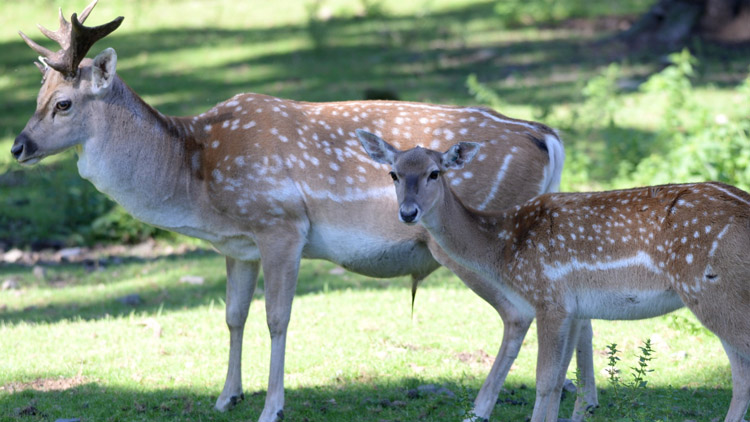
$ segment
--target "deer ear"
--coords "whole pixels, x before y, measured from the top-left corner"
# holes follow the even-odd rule
[[[107,48],[95,57],[92,66],[92,85],[91,89],[93,94],[98,95],[102,93],[106,90],[111,87],[115,74],[117,60],[117,56],[115,50],[111,48]]]
[[[441,155],[441,164],[445,169],[454,170],[460,169],[470,162],[479,150],[482,144],[471,142],[460,142],[454,145],[447,151]]]
[[[358,128],[356,133],[365,150],[372,159],[377,162],[383,164],[392,165],[395,161],[395,156],[398,152],[398,150],[376,135]]]

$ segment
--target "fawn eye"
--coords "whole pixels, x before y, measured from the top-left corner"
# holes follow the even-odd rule
[[[55,108],[59,111],[65,111],[69,109],[73,103],[69,100],[63,100],[56,103]]]
[[[398,181],[398,177],[395,172],[392,171],[389,173],[394,182]]]
[[[439,170],[435,170],[431,172],[428,177],[429,177],[430,180],[435,180],[439,177],[440,173],[440,171]]]

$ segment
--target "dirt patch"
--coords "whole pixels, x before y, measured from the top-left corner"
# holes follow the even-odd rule
[[[176,255],[182,255],[200,249],[196,246],[183,244],[175,246],[150,239],[136,245],[98,245],[91,247],[74,247],[59,249],[23,250],[15,248],[5,252],[0,244],[0,263],[18,264],[32,267],[36,265],[54,265],[62,263],[79,263],[92,269],[101,265],[116,264],[131,260],[149,260],[165,256]]]
[[[52,391],[62,391],[70,389],[89,382],[87,378],[80,375],[69,378],[64,377],[50,378],[39,378],[33,381],[24,383],[18,382],[13,382],[0,387],[0,391],[7,391],[10,393],[14,393],[29,390],[33,390],[45,392]]]
[[[478,364],[483,365],[490,366],[494,363],[495,357],[491,356],[482,349],[471,352],[464,352],[458,353],[455,357],[462,362],[468,364]]]
[[[548,24],[549,27],[554,28],[568,29],[588,35],[594,35],[606,32],[617,32],[629,29],[638,16],[602,16],[594,18],[570,18],[556,23]]]

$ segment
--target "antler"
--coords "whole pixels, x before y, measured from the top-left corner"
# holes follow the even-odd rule
[[[106,24],[94,27],[86,27],[82,25],[99,0],[95,0],[84,9],[79,22],[77,14],[73,13],[70,24],[63,16],[61,8],[59,12],[59,29],[54,32],[38,25],[39,29],[45,36],[59,44],[63,48],[56,53],[36,43],[20,31],[20,35],[27,44],[44,58],[44,62],[49,66],[68,77],[73,77],[77,74],[78,66],[94,43],[103,38],[119,27],[124,18],[121,16]]]

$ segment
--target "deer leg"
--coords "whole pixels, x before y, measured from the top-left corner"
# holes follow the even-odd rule
[[[454,261],[432,240],[427,244],[433,256],[441,265],[445,266],[455,273],[468,287],[491,305],[499,314],[503,322],[503,335],[501,345],[490,372],[482,386],[474,402],[473,414],[467,421],[487,420],[494,408],[500,392],[509,371],[519,352],[524,338],[533,319],[533,314],[524,314],[500,292],[494,281],[489,281],[477,274],[464,268]]]
[[[581,326],[586,323],[590,324],[590,320],[571,319],[572,321],[567,334],[563,340],[563,349],[562,361],[560,366],[556,385],[550,400],[550,404],[547,410],[547,420],[561,422],[570,420],[564,419],[558,419],[559,409],[562,390],[565,381],[568,368],[581,331]]]
[[[732,396],[728,412],[725,418],[725,422],[742,422],[747,412],[748,406],[750,402],[750,358],[738,351],[732,346],[722,339],[722,343],[730,361],[732,374],[732,381],[733,385]]]
[[[592,342],[593,332],[590,320],[581,320],[576,351],[576,362],[578,370],[579,378],[578,392],[572,417],[572,422],[582,422],[587,412],[599,406],[595,380],[595,376],[593,364],[593,347]]]
[[[560,374],[565,362],[565,354],[566,342],[569,338],[572,330],[573,318],[558,312],[537,312],[538,346],[538,351],[536,375],[536,398],[531,422],[556,422],[561,392]]]
[[[491,305],[499,314],[503,322],[503,335],[501,345],[492,367],[475,400],[473,414],[467,421],[487,420],[494,408],[500,391],[504,383],[508,373],[519,352],[524,338],[533,319],[533,314],[524,314],[499,291],[497,285],[455,263],[435,242],[431,241],[428,245],[432,254],[439,263],[453,271],[468,287]]]
[[[268,389],[264,408],[258,422],[277,422],[283,420],[284,396],[284,366],[287,329],[290,319],[293,299],[295,291],[304,238],[298,230],[291,230],[285,233],[274,232],[269,242],[259,242],[261,253],[265,286],[267,323],[271,339],[271,356]]]
[[[501,345],[490,372],[479,392],[474,403],[474,415],[480,419],[488,419],[497,401],[498,396],[510,369],[518,354],[529,327],[533,320],[533,316],[524,315],[504,297],[495,301],[494,306],[502,316],[503,324],[503,335]]]
[[[239,401],[243,399],[241,376],[241,361],[244,326],[255,287],[259,270],[259,261],[242,262],[226,257],[227,276],[226,299],[226,321],[230,334],[230,348],[227,375],[223,390],[216,402],[215,408],[220,411],[225,411],[231,408]]]

